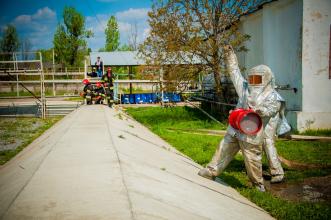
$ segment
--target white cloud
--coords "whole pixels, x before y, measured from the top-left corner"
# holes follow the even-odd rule
[[[57,22],[56,16],[56,12],[47,7],[38,9],[35,14],[25,14],[15,17],[11,23],[16,27],[18,32],[21,38],[27,38],[31,41],[33,49],[46,48],[52,47],[52,42],[53,36]]]
[[[130,23],[126,22],[120,22],[119,20],[118,24],[120,33],[125,33],[130,31],[131,25]]]
[[[105,28],[106,28],[107,22],[109,18],[109,16],[105,14],[98,14],[97,17],[91,16],[87,16],[86,19],[86,27],[87,29],[91,29],[94,32],[104,32]]]
[[[28,38],[33,45],[33,49],[45,48],[49,48],[53,46],[52,43],[53,36],[56,28],[57,23],[56,12],[48,7],[38,9],[34,14],[26,14],[20,15],[14,18],[11,23],[16,26],[18,32],[22,38]],[[148,34],[149,26],[147,22],[148,17],[147,13],[149,9],[145,8],[131,8],[127,10],[118,12],[115,15],[117,19],[119,27],[121,44],[128,44],[128,39],[130,35],[131,25],[137,23],[138,42],[142,42]],[[87,39],[88,45],[93,51],[95,51],[105,46],[105,30],[107,22],[111,15],[109,14],[97,14],[97,18],[94,16],[86,16],[86,29],[92,30],[94,37]]]
[[[97,51],[99,49],[104,47],[105,41],[105,35],[104,33],[108,19],[109,19],[109,15],[105,14],[99,14],[98,13],[97,18],[93,16],[87,16],[86,19],[86,29],[87,29],[91,30],[94,34],[95,35],[91,38],[87,39],[88,45],[93,51]]]
[[[42,20],[42,22],[54,21],[55,18],[56,20],[56,13],[49,8],[47,7],[43,7],[45,8],[38,9],[38,10],[35,14],[29,15],[20,15],[15,18],[12,23],[16,25],[26,25],[26,24],[35,22],[38,20]]]
[[[36,13],[33,15],[32,16],[33,19],[53,19],[56,15],[56,13],[49,8],[47,7],[43,7],[45,8],[38,9],[37,13]]]
[[[19,15],[21,16],[17,16],[14,20],[14,23],[19,24],[29,24],[27,23],[31,22],[31,16],[29,15]]]
[[[149,26],[147,22],[148,17],[147,13],[149,9],[145,8],[141,8],[135,9],[131,8],[125,11],[117,12],[115,15],[118,23],[120,35],[120,40],[121,44],[128,44],[128,39],[130,35],[131,27],[135,22],[137,25],[137,29],[138,35],[137,39],[139,43],[145,39],[149,32]],[[107,23],[107,22],[111,15],[109,14],[97,14],[98,21],[95,17],[90,16],[86,17],[86,25],[87,29],[91,29],[94,34],[93,38],[88,39],[88,45],[93,51],[97,51],[99,49],[104,47],[105,43],[105,33],[104,33]]]
[[[119,19],[117,20],[125,21],[142,20],[147,20],[147,14],[149,10],[148,8],[139,8],[135,9],[131,8],[125,11],[119,12],[118,12],[114,15]]]

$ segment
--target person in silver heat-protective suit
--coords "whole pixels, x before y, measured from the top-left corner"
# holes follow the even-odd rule
[[[229,125],[226,134],[221,142],[212,159],[206,168],[199,170],[199,175],[209,179],[213,179],[223,171],[231,161],[240,149],[243,155],[248,176],[253,184],[261,191],[265,191],[262,174],[262,145],[268,157],[271,174],[273,178],[273,182],[278,182],[282,180],[284,176],[284,172],[279,161],[276,149],[274,145],[274,140],[276,133],[281,134],[288,132],[290,128],[284,115],[284,109],[285,105],[284,100],[275,90],[274,76],[270,68],[264,65],[260,65],[253,68],[248,72],[248,81],[241,75],[236,56],[231,47],[227,46],[224,50],[226,55],[225,58],[227,68],[239,98],[236,108],[250,108],[260,115],[262,119],[263,125],[260,131],[255,135],[247,135],[235,129]]]

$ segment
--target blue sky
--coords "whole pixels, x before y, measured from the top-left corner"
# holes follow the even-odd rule
[[[86,27],[94,32],[94,37],[88,40],[88,45],[94,52],[100,48],[104,47],[105,41],[105,36],[104,31],[107,21],[111,15],[115,15],[118,21],[120,33],[121,44],[128,43],[128,38],[132,24],[136,23],[138,31],[138,41],[142,42],[144,38],[148,35],[149,27],[147,20],[147,13],[150,9],[152,4],[150,0],[61,0],[9,0],[1,0],[0,9],[0,30],[3,31],[6,24],[13,24],[16,28],[21,39],[28,38],[32,44],[32,49],[47,48],[52,48],[53,35],[57,24],[62,21],[62,14],[64,6],[73,6],[86,17]]]

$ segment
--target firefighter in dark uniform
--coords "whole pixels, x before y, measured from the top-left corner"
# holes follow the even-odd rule
[[[113,78],[112,69],[109,67],[108,66],[107,72],[102,76],[101,81],[104,85],[105,90],[106,92],[107,102],[109,106],[112,106],[114,101],[113,92]]]
[[[96,87],[94,91],[95,99],[95,104],[100,104],[106,102],[107,97],[106,96],[105,88],[103,87],[102,83],[98,82],[96,83]]]
[[[97,74],[96,69],[94,66],[91,73],[87,73],[87,76],[93,77],[97,77]]]
[[[90,105],[91,103],[92,105],[92,102],[94,87],[90,82],[88,79],[84,79],[83,82],[84,86],[82,95],[85,99],[86,100],[86,104]]]

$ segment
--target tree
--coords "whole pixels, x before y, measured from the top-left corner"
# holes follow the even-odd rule
[[[134,50],[130,45],[125,44],[121,45],[118,49],[118,51],[133,51]]]
[[[158,0],[153,3],[152,10],[149,14],[150,34],[139,48],[140,54],[144,56],[148,64],[158,66],[163,69],[165,79],[169,80],[172,88],[182,87],[184,89],[193,81],[197,78],[198,73],[205,72],[214,74],[216,95],[219,99],[223,99],[221,80],[221,76],[226,74],[222,48],[229,43],[237,51],[247,51],[243,44],[250,36],[241,33],[238,29],[238,23],[240,16],[248,12],[258,5],[255,0],[248,1],[246,0],[167,0],[169,1]]]
[[[93,33],[90,31],[85,29],[85,19],[83,15],[78,12],[75,8],[71,7],[65,7],[63,13],[63,24],[59,24],[54,35],[53,42],[55,53],[55,58],[57,62],[73,66],[74,65],[80,65],[84,57],[87,53],[87,45],[86,38],[92,37]]]
[[[138,33],[137,26],[137,22],[133,22],[135,23],[130,25],[129,40],[128,38],[129,42],[129,45],[134,51],[137,50],[138,46],[137,41]]]
[[[40,49],[35,52],[39,53],[39,51],[42,55],[42,60],[45,64],[46,62],[48,63],[52,63],[53,59],[53,49],[51,48],[49,49]]]
[[[12,52],[16,52],[19,48],[20,44],[16,29],[13,25],[7,25],[4,33],[1,40],[0,45],[1,52],[12,53]]]
[[[68,47],[71,45],[68,45],[68,41],[66,31],[64,26],[60,24],[59,24],[56,29],[53,40],[53,45],[55,54],[55,58],[56,62],[62,64],[66,64],[67,62],[68,54],[67,56],[68,51]]]
[[[25,39],[22,39],[21,47],[22,57],[25,61],[26,60],[29,58],[29,54],[26,52],[31,52],[32,45],[31,44],[30,40],[27,38],[23,38]]]
[[[119,33],[117,21],[115,17],[113,16],[111,16],[108,21],[107,24],[107,26],[105,32],[106,38],[105,51],[114,51],[118,49],[119,45],[119,41],[120,35]]]

